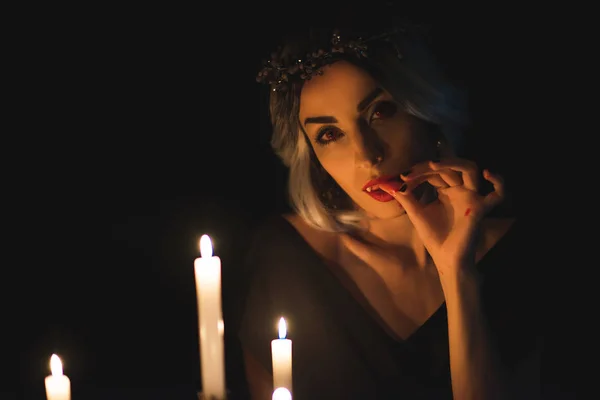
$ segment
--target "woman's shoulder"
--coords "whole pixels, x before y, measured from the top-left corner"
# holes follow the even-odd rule
[[[522,235],[522,223],[514,217],[503,217],[501,218],[487,218],[482,222],[482,226],[479,244],[477,248],[476,256],[478,268],[481,272],[492,273],[492,275],[496,275],[495,269],[507,270],[507,263],[514,267],[515,263],[515,257],[519,257],[523,246]]]
[[[257,247],[265,251],[279,248],[283,246],[288,246],[298,241],[298,233],[285,214],[269,214],[254,222],[250,230],[251,233],[249,238],[250,248],[252,250]]]
[[[516,222],[518,221],[513,217],[495,217],[493,218],[487,218],[482,221],[482,227],[483,225],[482,234],[481,249],[485,254],[502,241],[508,235],[513,234]]]
[[[295,213],[287,213],[283,214],[271,214],[265,217],[255,224],[252,230],[252,240],[255,245],[265,248],[276,247],[292,243],[304,242],[319,253],[327,252],[327,248],[336,241],[338,237],[336,233],[324,231],[313,226],[307,222],[299,215]]]
[[[337,233],[325,231],[312,226],[308,223],[298,214],[289,213],[282,216],[303,240],[322,258],[326,260],[333,260],[336,256],[339,242],[338,240],[339,236]]]
[[[320,230],[312,226],[302,219],[298,214],[289,214],[272,214],[264,217],[253,226],[248,245],[247,260],[251,260],[255,265],[259,259],[261,265],[276,265],[280,266],[283,260],[287,266],[292,260],[303,258],[309,253],[315,253],[321,258],[330,259],[336,255],[336,234]]]

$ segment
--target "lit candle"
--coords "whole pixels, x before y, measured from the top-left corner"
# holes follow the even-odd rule
[[[60,358],[56,354],[52,354],[50,361],[51,375],[45,378],[45,384],[47,400],[70,400],[71,396],[70,389],[70,379],[65,375],[63,375],[63,370]]]
[[[279,339],[276,339],[271,342],[272,357],[273,375],[273,388],[285,388],[292,393],[292,342],[290,339],[286,339],[287,329],[285,319],[282,317],[279,322]]]
[[[292,400],[292,397],[290,391],[285,388],[282,387],[275,389],[272,396],[272,400]]]
[[[208,235],[203,235],[200,240],[200,258],[196,258],[194,264],[199,320],[200,349],[202,390],[205,399],[224,400],[226,395],[225,383],[224,350],[223,338],[224,330],[222,315],[221,292],[221,262],[219,257],[214,256],[211,241]]]

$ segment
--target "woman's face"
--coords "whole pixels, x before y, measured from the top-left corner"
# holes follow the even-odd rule
[[[367,191],[365,186],[373,179],[392,176],[397,177],[418,162],[433,158],[436,152],[431,136],[427,132],[428,124],[405,112],[389,93],[382,89],[368,73],[348,62],[340,61],[326,67],[323,75],[315,77],[305,83],[300,98],[300,122],[308,136],[317,157],[323,167],[359,207],[375,218],[392,218],[404,212],[390,195],[383,196],[381,191]]]

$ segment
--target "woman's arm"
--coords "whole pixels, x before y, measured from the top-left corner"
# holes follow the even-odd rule
[[[453,396],[455,400],[488,399],[496,400],[503,399],[517,400],[522,399],[535,400],[541,398],[540,361],[542,344],[538,338],[529,355],[509,371],[500,361],[498,350],[491,337],[489,326],[482,308],[479,278],[475,273],[466,272],[461,274],[448,274],[442,281],[446,302],[448,325],[450,364]],[[475,270],[473,268],[466,268],[461,271]]]
[[[473,274],[464,274],[442,280],[445,295],[448,318],[449,348],[452,389],[455,400],[469,400],[508,399],[508,383],[506,374],[499,362],[498,354],[491,342],[490,333],[482,311],[480,296],[480,287],[477,277]]]
[[[390,185],[380,185],[381,189],[392,195],[402,206],[437,268],[444,292],[448,317],[450,365],[453,395],[455,400],[469,400],[508,399],[509,383],[491,339],[488,323],[485,319],[481,303],[479,279],[475,266],[477,246],[482,227],[482,221],[489,212],[503,201],[505,194],[503,178],[485,169],[482,174],[472,161],[450,157],[436,162],[427,161],[416,164],[405,174],[400,175],[404,183],[400,191]],[[438,195],[436,200],[423,205],[411,191],[425,182],[436,188]],[[494,187],[492,191],[482,196],[479,189],[480,175]]]
[[[272,384],[273,380],[270,374],[256,359],[249,351],[244,350],[244,356],[246,376],[252,400],[271,400],[273,389]]]

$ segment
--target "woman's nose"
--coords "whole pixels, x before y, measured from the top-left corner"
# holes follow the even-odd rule
[[[357,165],[362,168],[370,168],[375,165],[379,164],[385,159],[385,144],[381,139],[375,130],[374,130],[366,124],[361,124],[359,123],[357,136],[355,134],[356,142],[356,157]]]

